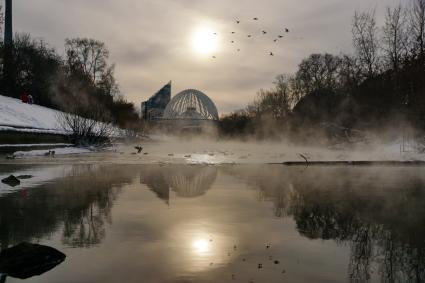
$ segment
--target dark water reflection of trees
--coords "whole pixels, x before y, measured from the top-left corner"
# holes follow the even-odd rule
[[[351,282],[367,282],[374,276],[379,276],[382,282],[424,282],[425,278],[425,177],[420,168],[316,168],[300,169],[284,167],[251,170],[233,167],[230,172],[246,180],[250,185],[259,189],[260,200],[268,200],[273,202],[276,217],[291,216],[295,221],[300,234],[311,239],[331,239],[342,245],[349,245],[351,252],[348,273]]]
[[[111,209],[114,201],[120,191],[121,186],[132,181],[136,171],[123,167],[118,168],[102,166],[81,165],[75,166],[65,172],[63,176],[59,176],[52,182],[27,190],[23,189],[13,193],[5,195],[0,198],[0,249],[5,248],[23,241],[36,241],[51,235],[57,231],[62,230],[62,242],[66,245],[74,247],[87,247],[98,244],[105,236],[105,223],[111,222]]]

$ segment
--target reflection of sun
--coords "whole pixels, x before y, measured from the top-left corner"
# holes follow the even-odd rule
[[[192,245],[195,252],[199,254],[203,254],[209,252],[210,250],[210,244],[207,240],[203,239],[198,239],[194,241],[193,241]]]
[[[206,27],[203,27],[198,29],[193,33],[192,37],[192,41],[191,41],[193,49],[197,52],[203,54],[210,54],[216,51],[218,46],[218,41],[217,37],[212,30]]]

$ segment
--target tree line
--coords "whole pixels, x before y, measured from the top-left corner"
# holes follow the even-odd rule
[[[3,59],[0,65],[0,93],[7,96],[19,98],[21,93],[25,92],[32,95],[36,104],[60,110],[87,118],[114,124],[126,129],[137,129],[140,125],[140,118],[134,105],[124,99],[114,74],[114,64],[109,63],[109,51],[104,43],[95,39],[83,38],[65,39],[65,56],[60,56],[56,50],[48,45],[43,39],[34,39],[28,34],[15,34],[13,46],[5,46],[4,42],[0,42],[0,55]]]
[[[425,130],[425,0],[412,0],[385,9],[385,20],[382,26],[377,25],[375,10],[356,11],[352,19],[352,28],[353,54],[312,54],[301,61],[295,74],[278,75],[272,88],[259,91],[255,100],[244,109],[229,114],[221,118],[220,129],[223,136],[256,136],[261,138],[285,135],[293,137],[303,136],[312,128],[316,134],[320,132],[327,136],[336,134],[340,131],[353,133],[353,129],[364,130],[374,130],[397,124],[402,126],[407,124],[419,130]]]

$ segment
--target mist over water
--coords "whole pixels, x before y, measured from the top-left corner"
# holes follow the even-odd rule
[[[243,164],[247,163],[256,164],[291,162],[301,162],[328,161],[416,161],[425,160],[425,156],[418,144],[411,142],[405,142],[401,139],[395,139],[388,141],[381,141],[359,144],[328,146],[297,145],[289,142],[281,141],[250,141],[220,140],[213,138],[182,138],[166,136],[156,136],[153,140],[136,143],[128,143],[117,144],[104,150],[96,151],[80,154],[72,154],[72,151],[64,151],[63,155],[59,149],[54,158],[47,158],[42,154],[36,155],[32,153],[20,153],[17,159],[6,163],[32,164],[67,163],[83,163],[90,164],[94,163],[131,164],[226,164],[230,163]],[[135,146],[144,147],[138,154]]]

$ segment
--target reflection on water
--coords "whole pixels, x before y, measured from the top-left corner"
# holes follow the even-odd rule
[[[31,278],[36,282],[56,282],[73,275],[74,282],[139,282],[141,277],[146,282],[339,282],[421,282],[425,280],[425,170],[418,167],[363,167],[291,168],[280,166],[233,166],[145,165],[139,166],[89,165],[75,166],[52,180],[26,190],[21,189],[0,196],[0,241],[2,250],[23,241],[43,242],[60,249],[69,248],[69,260],[53,271],[37,279]],[[97,267],[81,273],[85,265],[94,263]]]
[[[168,203],[170,196],[170,189],[176,193],[179,197],[197,197],[206,193],[206,191],[210,189],[217,177],[217,168],[212,166],[192,166],[170,165],[166,167],[160,167],[156,165],[147,165],[143,168],[144,170],[140,174],[140,183],[145,184],[160,198]]]
[[[39,240],[50,235],[62,227],[62,240],[64,244],[75,247],[89,247],[100,242],[105,235],[104,226],[105,222],[110,223],[110,215],[113,202],[119,192],[121,185],[131,181],[132,173],[118,168],[110,168],[87,165],[74,166],[69,170],[64,170],[54,182],[46,183],[38,187],[29,189],[22,188],[18,191],[0,197],[0,245],[1,249],[24,241]],[[47,168],[44,170],[57,170],[54,168]]]

